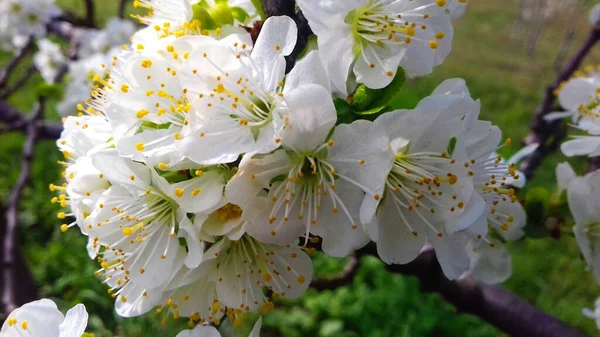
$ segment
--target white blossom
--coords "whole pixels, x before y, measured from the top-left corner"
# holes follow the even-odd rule
[[[584,176],[571,178],[567,188],[567,196],[569,207],[575,221],[575,225],[573,231],[581,252],[587,263],[594,273],[596,279],[600,284],[600,211],[598,207],[600,204],[600,171],[595,171]],[[565,181],[563,177],[568,177],[572,175],[565,162],[562,168],[556,172],[561,175],[561,180]]]
[[[302,235],[307,241],[310,233],[323,237],[323,250],[331,256],[345,256],[355,249],[362,247],[368,240],[360,225],[359,208],[365,192],[372,199],[375,190],[379,189],[390,166],[393,155],[388,151],[385,136],[375,133],[370,122],[358,121],[351,124],[337,126],[330,139],[326,138],[336,122],[336,112],[328,91],[321,86],[307,85],[285,95],[289,110],[281,140],[282,148],[265,155],[247,154],[242,161],[238,172],[228,184],[226,192],[229,201],[256,210],[259,214],[247,224],[247,232],[262,241],[280,244],[293,244]],[[264,188],[269,190],[268,197],[259,197]]]
[[[215,327],[203,325],[197,325],[194,329],[190,330],[185,330],[179,333],[176,337],[221,337],[221,335]],[[262,317],[259,317],[254,326],[248,337],[259,337],[260,331],[262,324]]]
[[[88,317],[84,304],[79,304],[71,308],[64,316],[59,310],[54,302],[48,299],[43,299],[28,303],[14,310],[6,319],[0,331],[0,336],[7,337],[19,337],[23,336],[36,337],[81,337],[87,327]]]
[[[234,161],[243,153],[267,153],[280,147],[282,134],[290,108],[288,98],[310,86],[316,84],[329,88],[323,69],[316,52],[311,53],[298,63],[288,76],[285,76],[285,56],[291,53],[296,43],[297,28],[293,20],[288,17],[272,17],[265,21],[260,35],[253,49],[250,40],[241,45],[237,40],[232,41],[222,40],[218,43],[205,44],[194,50],[184,63],[180,71],[182,87],[186,88],[189,96],[193,97],[188,115],[188,124],[184,125],[177,147],[188,158],[200,164],[226,163]],[[252,49],[250,55],[244,51]]]
[[[352,80],[355,76],[357,82],[374,89],[386,87],[396,74],[399,65],[410,75],[419,76],[431,73],[433,67],[441,64],[450,51],[453,32],[449,17],[445,12],[447,6],[445,0],[368,0],[346,1],[318,0],[299,0],[298,4],[318,38],[319,49],[329,76],[337,91],[345,96],[353,91]]]
[[[546,118],[550,120],[559,118],[572,116],[573,120],[572,127],[585,132],[585,135],[573,135],[571,140],[566,141],[561,145],[561,149],[564,154],[568,156],[575,156],[586,155],[592,157],[600,155],[600,74],[597,72],[590,72],[588,76],[574,78],[567,82],[560,90],[558,96],[561,106],[568,112],[551,114]]]
[[[38,40],[38,50],[33,57],[34,64],[40,73],[42,77],[47,83],[52,84],[56,81],[59,73],[66,62],[66,58],[63,54],[59,45],[47,39]]]
[[[42,38],[46,33],[46,24],[54,17],[60,15],[60,10],[55,4],[55,0],[0,0],[0,46],[5,49],[22,48],[29,37]]]

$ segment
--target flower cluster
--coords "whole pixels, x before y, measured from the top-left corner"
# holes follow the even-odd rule
[[[43,299],[28,303],[19,308],[15,309],[6,319],[0,331],[0,336],[5,337],[19,337],[23,336],[40,337],[82,337],[90,336],[84,333],[87,326],[88,318],[88,314],[85,308],[81,303],[70,309],[65,316],[59,311],[55,303],[48,299]]]
[[[10,50],[22,48],[27,42],[30,37],[40,38],[46,35],[46,26],[52,18],[60,15],[60,10],[55,4],[55,0],[0,0],[0,49]]]
[[[559,192],[566,191],[569,207],[575,221],[575,225],[573,231],[581,252],[587,263],[594,273],[596,279],[600,284],[600,257],[598,248],[600,244],[600,210],[597,205],[600,205],[600,171],[596,171],[588,174],[583,177],[577,177],[572,167],[567,163],[562,163],[557,166],[556,170]]]
[[[561,147],[563,153],[568,156],[580,156],[585,155],[591,157],[600,156],[600,72],[592,67],[588,67],[587,73],[580,73],[575,77],[562,85],[557,92],[560,104],[567,112],[560,112],[552,113],[547,116],[547,120],[554,120],[558,118],[571,117],[573,121],[571,127],[583,132],[583,135],[574,135],[572,139],[562,144]]]
[[[257,13],[248,4],[140,0],[134,5],[153,11],[139,20],[150,25],[133,35],[131,46],[112,59],[111,65],[92,77],[96,84],[77,117],[65,117],[63,134],[56,144],[63,154],[65,184],[49,186],[60,194],[51,201],[71,210],[59,213],[58,218],[74,220],[61,226],[63,232],[76,225],[89,238],[88,253],[101,264],[97,274],[110,289],[118,314],[127,317],[141,315],[155,308],[159,315],[189,318],[190,325],[228,318],[238,326],[255,310],[268,313],[277,297],[297,298],[306,290],[312,278],[312,264],[304,250],[316,243],[329,256],[344,257],[374,240],[380,257],[387,263],[409,263],[430,242],[447,277],[453,279],[469,272],[487,283],[502,282],[510,273],[510,259],[500,242],[519,239],[526,216],[511,187],[524,183],[513,162],[506,162],[495,151],[511,142],[502,142],[500,128],[479,119],[480,102],[473,99],[462,79],[447,80],[413,109],[383,113],[373,121],[359,119],[347,124],[339,121],[333,97],[353,92],[359,82],[371,88],[383,88],[393,80],[400,66],[413,76],[427,74],[449,54],[452,36],[448,3],[440,0],[353,1],[347,4],[316,0],[298,2],[319,39],[319,49],[308,51],[288,73],[286,58],[295,49],[298,32],[295,21],[284,16],[265,19],[257,39],[233,23],[251,23]],[[465,4],[458,0],[452,8]]]

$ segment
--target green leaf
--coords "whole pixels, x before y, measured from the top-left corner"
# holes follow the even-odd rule
[[[244,23],[249,19],[249,15],[243,8],[239,7],[231,7],[231,13],[236,20],[240,22]]]
[[[354,111],[361,112],[366,111],[372,108],[374,103],[379,97],[379,95],[382,95],[381,90],[377,90],[369,88],[363,84],[360,84],[356,90],[353,97],[351,106]]]
[[[398,68],[397,74],[389,85],[382,89],[372,89],[367,87],[363,84],[359,85],[354,94],[351,106],[356,115],[363,117],[363,119],[369,119],[393,110],[389,107],[390,103],[399,92],[406,81],[405,71],[401,68]],[[365,118],[362,116],[370,116],[370,118]]]
[[[452,157],[456,146],[457,140],[457,138],[456,137],[452,137],[449,142],[448,144],[447,151],[450,157]]]
[[[61,99],[63,95],[63,89],[60,85],[54,84],[41,83],[37,88],[37,94],[46,98],[51,99]]]
[[[192,6],[193,12],[193,19],[199,20],[201,23],[201,28],[210,30],[218,28],[217,24],[207,9],[202,6],[201,3],[199,3]]]
[[[260,0],[251,0],[252,5],[254,6],[262,20],[264,20],[266,19],[266,15],[263,9],[262,10],[262,5]]]
[[[353,122],[355,118],[355,116],[349,104],[346,100],[340,98],[334,99],[334,103],[337,113],[337,124],[349,124]]]

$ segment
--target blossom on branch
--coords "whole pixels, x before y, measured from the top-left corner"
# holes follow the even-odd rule
[[[28,303],[14,310],[6,319],[0,331],[0,336],[5,337],[19,337],[23,336],[38,337],[81,337],[87,327],[88,315],[84,305],[79,304],[72,308],[64,316],[58,309],[55,303],[48,299],[44,299]]]
[[[313,31],[317,36],[322,59],[336,91],[344,96],[353,91],[355,82],[363,83],[370,88],[376,89],[383,88],[390,84],[400,65],[410,76],[422,76],[431,73],[434,67],[441,64],[450,51],[453,32],[449,15],[444,12],[447,6],[446,0],[368,0],[346,1],[318,0],[299,0],[298,4],[306,17]]]

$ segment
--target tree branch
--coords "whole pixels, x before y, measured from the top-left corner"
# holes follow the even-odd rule
[[[38,135],[40,139],[49,139],[51,140],[60,138],[63,127],[59,122],[53,123],[46,122],[42,120],[37,120],[33,121],[25,118],[24,114],[5,101],[0,101],[0,123],[5,124],[6,128],[0,131],[27,131],[28,126],[31,124],[35,124],[38,129]]]
[[[125,12],[127,1],[128,0],[119,0],[118,13],[119,14],[117,14],[119,18],[124,19],[125,17]]]
[[[85,26],[91,27],[95,27],[95,10],[94,1],[92,0],[84,0],[86,11],[86,16],[85,20],[88,24]]]
[[[22,76],[11,85],[6,87],[2,89],[0,89],[0,99],[5,99],[5,98],[10,96],[18,90],[22,88],[36,71],[37,71],[35,67],[31,66],[26,70]]]
[[[21,166],[21,173],[10,194],[5,214],[5,225],[6,227],[3,240],[2,253],[3,254],[2,263],[3,284],[1,301],[4,311],[7,315],[15,309],[21,304],[16,301],[15,297],[18,287],[16,283],[17,255],[18,248],[17,241],[17,231],[19,204],[22,192],[29,181],[36,143],[39,137],[39,128],[37,122],[43,119],[45,104],[45,99],[39,98],[38,106],[34,111],[30,119],[31,123],[27,126],[27,137],[23,149],[23,156]]]
[[[351,283],[358,271],[360,266],[360,262],[359,258],[355,255],[351,255],[348,263],[345,267],[342,272],[337,275],[319,278],[313,278],[310,285],[313,288],[320,291],[325,290],[330,290],[335,289],[341,286]]]
[[[559,147],[561,142],[566,136],[566,132],[563,121],[559,120],[549,123],[544,118],[548,113],[553,112],[556,98],[555,92],[563,82],[568,80],[572,75],[580,66],[584,58],[588,55],[592,48],[600,39],[600,25],[595,25],[590,31],[582,46],[564,67],[560,72],[555,82],[546,88],[544,97],[534,117],[534,119],[530,127],[531,131],[525,140],[526,145],[537,143],[540,144],[539,148],[530,156],[522,162],[521,169],[529,180],[533,176],[535,169],[540,166],[545,157],[556,151]]]
[[[32,52],[34,45],[34,38],[29,38],[27,43],[19,52],[7,65],[0,74],[0,89],[4,88],[7,84],[10,77],[22,60],[28,55],[31,50]]]
[[[386,265],[388,271],[405,275],[415,276],[419,279],[424,291],[440,293],[447,301],[455,306],[459,311],[476,315],[511,336],[518,337],[586,337],[587,335],[550,315],[499,286],[483,284],[470,277],[463,278],[459,280],[451,281],[444,276],[433,250],[429,250],[423,253],[408,265]],[[358,256],[370,255],[377,256],[376,244],[372,243],[357,252]]]

